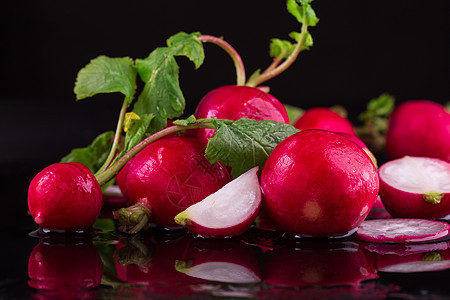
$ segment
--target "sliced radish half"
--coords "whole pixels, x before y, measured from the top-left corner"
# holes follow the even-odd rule
[[[204,237],[211,237],[220,238],[237,236],[245,232],[252,225],[258,214],[261,202],[261,190],[257,173],[259,167],[254,167],[227,184],[216,192],[210,195],[201,201],[189,207],[184,211],[178,214],[175,218],[176,223],[184,226],[194,234]]]
[[[193,277],[207,280],[211,281],[231,283],[255,283],[261,281],[260,277],[251,270],[245,267],[238,264],[227,262],[208,262],[197,265],[191,267],[187,266],[188,262],[182,261],[177,261],[175,265],[176,270],[189,276]]]
[[[384,243],[386,242],[401,243],[408,243],[432,241],[442,238],[448,235],[450,225],[446,223],[442,222],[420,219],[394,218],[396,219],[381,219],[367,220],[362,223],[356,231],[356,235],[359,239],[364,241]]]
[[[380,183],[380,197],[386,209],[393,217],[414,218],[443,218],[450,214],[450,163],[436,158],[404,156],[405,157],[387,162],[379,167]]]

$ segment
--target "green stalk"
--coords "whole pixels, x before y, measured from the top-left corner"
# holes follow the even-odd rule
[[[98,174],[102,172],[105,168],[107,168],[112,161],[116,153],[120,139],[123,127],[123,124],[127,109],[128,109],[128,104],[129,102],[126,96],[123,103],[120,112],[119,117],[115,133],[113,144],[111,148],[110,152],[107,158],[102,166],[97,172],[96,174]]]
[[[223,39],[208,35],[202,35],[197,38],[202,42],[209,42],[214,44],[220,47],[227,52],[232,59],[234,63],[236,71],[237,83],[237,85],[245,85],[246,77],[245,73],[245,69],[241,58],[237,51],[229,44],[225,41]]]
[[[304,45],[307,37],[307,32],[308,26],[303,23],[299,40],[294,49],[290,55],[283,63],[279,65],[275,68],[273,68],[273,64],[262,73],[261,74],[250,79],[246,84],[246,85],[251,87],[255,87],[268,80],[275,77],[285,71],[295,61]]]
[[[185,126],[173,125],[175,126],[168,127],[150,136],[143,140],[129,151],[123,156],[114,163],[95,175],[100,185],[103,185],[110,181],[122,168],[126,163],[148,145],[156,141],[169,134],[186,130],[200,128],[205,128],[214,129],[214,127],[211,123],[207,122],[200,122]]]

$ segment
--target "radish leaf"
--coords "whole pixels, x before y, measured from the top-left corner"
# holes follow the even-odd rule
[[[77,77],[74,89],[77,99],[79,100],[93,96],[99,93],[109,93],[120,92],[125,95],[128,104],[130,104],[134,95],[136,87],[136,70],[132,59],[127,57],[119,58],[112,58],[105,56],[99,56],[96,58],[91,60],[90,63],[80,70]]]
[[[269,155],[278,144],[287,137],[300,131],[291,125],[268,120],[258,121],[244,118],[234,122],[226,120],[213,120],[213,123],[217,129],[216,133],[209,141],[206,150],[206,156],[211,163],[220,161],[225,165],[232,167],[232,176],[235,178],[253,167],[258,166],[261,171]]]
[[[138,73],[145,84],[144,88],[137,101],[134,107],[134,112],[140,115],[154,113],[154,119],[150,125],[150,131],[155,132],[161,130],[166,124],[167,119],[177,118],[184,112],[185,104],[185,100],[179,84],[179,69],[175,59],[176,56],[185,56],[195,63],[196,68],[202,64],[204,57],[203,47],[201,43],[197,38],[199,33],[188,34],[181,32],[170,38],[167,41],[168,46],[155,49],[147,58],[135,60]]]

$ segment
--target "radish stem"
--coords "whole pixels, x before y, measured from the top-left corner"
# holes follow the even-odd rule
[[[197,38],[202,42],[209,42],[214,44],[220,47],[228,53],[232,59],[234,63],[236,71],[237,83],[237,85],[245,85],[246,77],[245,73],[245,69],[241,58],[237,51],[229,44],[225,41],[223,39],[208,35],[202,35]]]

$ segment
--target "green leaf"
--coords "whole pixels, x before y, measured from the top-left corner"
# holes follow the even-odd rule
[[[313,45],[313,39],[310,33],[308,32],[306,32],[304,43],[301,50],[309,50]],[[297,42],[299,42],[301,35],[299,32],[291,32],[289,36]]]
[[[133,60],[127,57],[119,58],[112,58],[105,56],[100,56],[91,60],[90,63],[80,70],[77,77],[74,89],[78,101],[79,100],[93,96],[99,93],[109,93],[120,92],[126,96],[128,103],[131,103],[136,89],[136,69],[134,65]]]
[[[232,166],[232,176],[235,178],[241,174],[255,166],[259,166],[261,171],[269,155],[278,144],[287,137],[295,133],[299,132],[299,130],[290,125],[269,120],[257,121],[244,118],[234,122],[226,120],[214,120],[213,123],[216,126],[217,130],[213,137],[209,140],[206,150],[206,156],[211,163],[219,161],[228,166]]]
[[[136,66],[141,79],[145,82],[145,86],[136,103],[133,111],[139,115],[154,113],[154,119],[150,126],[150,131],[155,132],[160,130],[166,125],[167,119],[172,119],[181,116],[184,111],[185,105],[185,100],[179,84],[179,69],[174,56],[186,56],[194,62],[196,67],[200,66],[204,58],[204,54],[202,45],[196,37],[197,33],[189,35],[181,33],[174,36],[168,40],[168,47],[161,47],[156,49],[145,59],[140,59],[136,60]]]
[[[280,57],[284,59],[288,58],[290,54],[291,54],[295,47],[290,41],[278,39],[279,38],[274,38],[271,40],[270,49],[270,53],[271,57],[275,58]]]
[[[85,165],[94,173],[102,166],[106,159],[113,144],[114,132],[108,131],[96,137],[92,143],[88,146],[83,148],[78,148],[74,149],[67,155],[60,160],[64,163],[71,162],[79,162]]]
[[[286,104],[284,104],[284,106],[287,112],[290,122],[291,125],[295,124],[295,123],[300,117],[300,116],[304,114],[305,110],[292,105]]]
[[[126,133],[123,151],[114,159],[116,160],[120,158],[145,138],[145,134],[147,131],[151,121],[155,117],[151,114],[144,115],[140,115],[140,119],[132,119],[130,125]]]
[[[186,119],[178,120],[173,121],[174,126],[175,125],[184,126],[188,126],[197,122],[197,120],[193,114]]]
[[[388,117],[392,112],[394,108],[395,102],[394,97],[388,94],[384,93],[377,98],[371,99],[367,105],[366,111],[359,115],[360,120],[374,119],[378,117]]]
[[[287,8],[288,12],[292,14],[297,20],[298,22],[311,27],[315,26],[318,22],[319,20],[310,4],[313,1],[309,0],[287,0]]]

